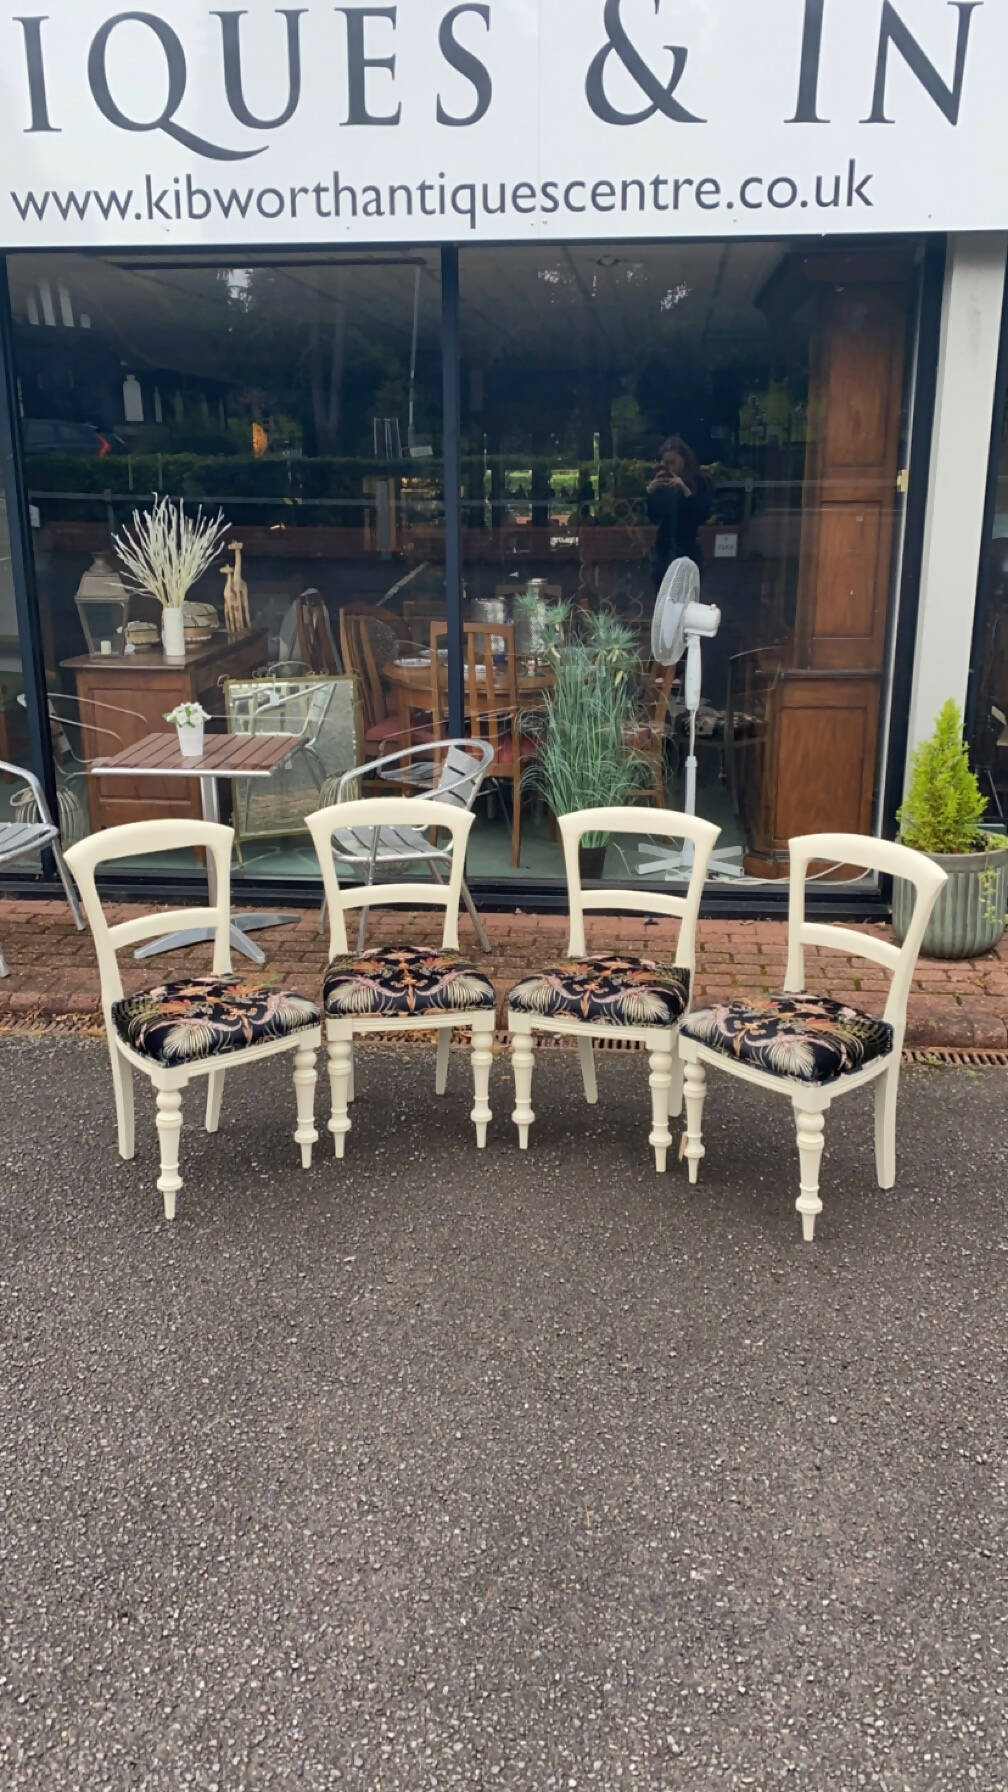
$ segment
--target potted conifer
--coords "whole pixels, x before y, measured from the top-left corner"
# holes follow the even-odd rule
[[[920,949],[927,956],[954,959],[971,957],[994,949],[1004,932],[1008,902],[1008,844],[1004,836],[985,832],[980,825],[987,806],[971,767],[962,735],[962,715],[951,698],[940,711],[931,737],[919,746],[913,758],[907,792],[897,818],[902,842],[932,858],[949,875],[936,903]],[[913,888],[901,880],[893,881],[893,927],[899,939],[905,937],[913,907]]]

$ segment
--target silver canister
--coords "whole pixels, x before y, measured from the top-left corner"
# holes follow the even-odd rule
[[[513,618],[515,625],[515,645],[517,654],[529,657],[539,657],[545,652],[545,623],[549,604],[540,594],[546,581],[537,578],[529,580],[527,586],[527,599],[513,605]]]
[[[506,601],[500,597],[473,599],[469,606],[469,616],[473,622],[490,625],[499,624],[506,624],[509,620]],[[496,656],[502,656],[505,652],[505,643],[504,636],[491,636],[491,651]]]

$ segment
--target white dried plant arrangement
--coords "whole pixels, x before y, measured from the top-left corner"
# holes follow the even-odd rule
[[[124,570],[124,581],[135,589],[153,596],[164,608],[181,609],[190,589],[218,558],[229,528],[222,511],[209,518],[199,506],[194,516],[185,515],[184,501],[162,496],[148,511],[134,510],[130,522],[113,535],[113,545]]]

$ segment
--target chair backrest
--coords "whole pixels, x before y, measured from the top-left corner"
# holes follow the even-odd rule
[[[391,784],[418,785],[418,795],[426,800],[445,802],[467,809],[472,807],[494,755],[492,746],[483,740],[461,739],[420,743],[350,768],[339,779],[335,800],[340,803],[358,799],[361,781],[385,777]]]
[[[883,1019],[893,1026],[896,1049],[901,1046],[910,984],[924,932],[940,890],[947,880],[945,872],[926,856],[902,845],[866,836],[841,833],[822,833],[793,837],[789,842],[790,867],[787,965],[784,990],[795,993],[805,988],[805,945],[834,950],[882,965],[892,973]],[[806,921],[805,892],[809,864],[817,862],[841,866],[851,865],[905,880],[915,887],[915,900],[910,925],[900,947],[849,926]]]
[[[365,732],[386,719],[388,708],[379,668],[396,655],[397,637],[390,619],[372,607],[349,605],[340,610],[340,634],[345,669],[357,677],[360,691]]]
[[[465,622],[463,626],[463,663],[465,718],[474,738],[486,739],[498,754],[501,741],[507,738],[518,712],[517,667],[514,624]],[[433,622],[430,633],[432,715],[435,738],[440,740],[447,685],[447,668],[438,651],[447,638],[447,623]]]
[[[108,755],[128,744],[123,736],[127,731],[137,739],[150,728],[149,718],[128,708],[56,692],[48,697],[48,709],[53,731],[57,758],[68,758],[76,765],[87,766],[92,758]],[[126,718],[139,726],[128,731],[116,726],[114,718]]]
[[[583,956],[586,950],[584,912],[620,910],[679,918],[680,922],[674,963],[693,972],[695,968],[695,937],[700,904],[710,856],[721,829],[693,815],[659,808],[625,806],[580,810],[558,818],[566,865],[570,920],[569,957]],[[692,848],[692,864],[684,897],[629,887],[586,892],[582,888],[578,860],[578,846],[585,833],[628,834],[689,842]]]
[[[234,836],[232,828],[205,821],[158,819],[120,825],[91,835],[66,850],[65,857],[78,886],[96,949],[106,1025],[112,1004],[122,998],[123,990],[117,957],[118,950],[170,932],[195,926],[213,928],[213,974],[230,973],[230,864]],[[195,848],[205,850],[214,867],[215,902],[154,913],[112,925],[107,921],[96,887],[97,868],[111,861]]]
[[[319,591],[309,590],[299,595],[294,604],[294,641],[295,657],[300,660],[315,674],[337,675],[344,671],[333,639],[327,606]]]
[[[414,798],[384,797],[331,805],[306,816],[320,864],[330,923],[330,957],[348,951],[345,910],[386,905],[443,907],[445,911],[442,939],[443,949],[458,950],[458,914],[464,868],[465,849],[474,819],[472,813],[446,803]],[[400,882],[341,885],[333,852],[333,834],[401,827],[416,829],[438,828],[451,834],[451,873],[445,883]]]

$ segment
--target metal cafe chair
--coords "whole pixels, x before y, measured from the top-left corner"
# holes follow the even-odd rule
[[[615,1039],[642,1044],[649,1055],[652,1125],[649,1139],[659,1173],[665,1171],[671,1140],[668,1116],[681,1113],[682,1079],[678,1048],[680,1022],[689,1009],[695,965],[696,924],[707,868],[719,828],[695,816],[664,809],[629,806],[580,810],[559,818],[566,868],[570,922],[567,959],[521,980],[508,995],[508,1018],[515,1089],[514,1120],[521,1150],[526,1148],[534,1115],[531,1102],[535,1034],[571,1035],[577,1042],[586,1101],[598,1101],[593,1041]],[[692,843],[692,864],[685,897],[628,887],[587,892],[582,887],[577,849],[584,834],[591,833],[642,835]],[[584,913],[617,910],[678,918],[680,922],[674,964],[660,964],[628,954],[587,954]]]
[[[452,1029],[461,1028],[469,1032],[474,1094],[472,1114],[478,1148],[484,1148],[491,1114],[488,1097],[496,1003],[491,979],[459,956],[458,917],[466,845],[474,820],[472,812],[451,803],[389,796],[332,805],[307,816],[324,880],[330,927],[330,960],[323,983],[323,999],[333,1111],[329,1122],[337,1158],[342,1158],[351,1124],[348,1109],[353,1096],[353,1046],[356,1035],[437,1033],[435,1093],[445,1093]],[[442,828],[452,837],[448,883],[390,882],[341,885],[332,843],[339,832],[372,838],[404,828],[426,832]],[[443,908],[441,947],[373,946],[353,954],[348,948],[345,914],[353,908],[384,905]]]
[[[40,782],[30,770],[7,761],[0,761],[0,773],[12,774],[30,794],[33,810],[38,820],[15,820],[0,822],[0,865],[13,862],[48,847],[52,852],[76,927],[80,932],[84,925],[74,887],[61,849],[59,828],[54,823]],[[0,977],[8,976],[8,965],[0,948]]]
[[[909,989],[923,934],[947,874],[927,857],[904,846],[859,835],[823,832],[791,838],[787,965],[783,990],[761,999],[740,998],[692,1013],[683,1023],[679,1045],[684,1068],[687,1123],[684,1149],[691,1183],[696,1183],[703,1155],[702,1124],[708,1066],[792,1101],[800,1165],[800,1191],[796,1203],[806,1243],[813,1240],[816,1217],[822,1210],[818,1181],[824,1144],[824,1117],[835,1099],[874,1083],[874,1144],[877,1183],[884,1191],[893,1187],[896,1175],[895,1130],[898,1082]],[[915,902],[907,934],[900,946],[847,926],[807,921],[804,897],[809,866],[814,862],[857,867],[904,880],[915,888]],[[805,981],[805,946],[840,951],[884,966],[892,975],[883,1015],[880,1019],[828,997],[808,993]]]
[[[307,1170],[317,1136],[314,1121],[315,1059],[322,1039],[318,1007],[294,992],[251,984],[232,973],[230,875],[233,830],[216,822],[160,819],[123,825],[98,832],[67,850],[67,860],[80,887],[97,954],[102,1004],[115,1096],[119,1155],[129,1161],[135,1154],[133,1075],[138,1070],[155,1088],[161,1165],[158,1181],[167,1220],[174,1219],[181,1179],[178,1172],[183,1090],[195,1076],[207,1077],[206,1132],[218,1131],[226,1070],[293,1051],[297,1125],[294,1137]],[[200,906],[150,914],[113,925],[107,921],[95,886],[98,869],[110,861],[183,849],[206,850],[209,900]],[[186,977],[125,997],[117,957],[120,949],[175,928],[195,926],[209,928],[213,946],[211,975]]]
[[[471,811],[493,759],[493,748],[487,741],[464,738],[417,745],[350,769],[323,789],[320,801],[341,803],[359,796],[362,783],[379,778],[397,786],[416,785],[420,796],[429,801],[449,804]],[[378,830],[339,830],[333,834],[333,853],[338,860],[357,870],[367,884],[374,883],[377,870],[401,865],[426,864],[436,882],[442,883],[452,864],[453,841],[439,846],[420,827],[399,825]],[[459,890],[483,951],[490,952],[490,942],[464,877]],[[362,906],[358,932],[358,952],[364,949],[368,908]],[[326,906],[323,898],[319,928],[324,925]]]

